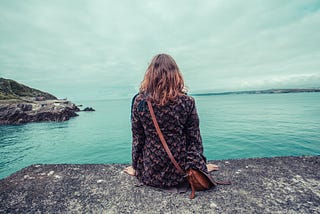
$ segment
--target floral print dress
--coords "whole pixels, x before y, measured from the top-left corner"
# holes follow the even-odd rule
[[[136,172],[136,176],[143,184],[155,187],[164,188],[177,186],[186,182],[186,178],[178,172],[165,151],[154,126],[152,120],[146,101],[146,97],[142,94],[137,94],[132,101],[131,117],[132,131],[132,165]],[[174,157],[182,169],[186,170],[190,168],[198,169],[207,172],[206,163],[206,159],[203,154],[203,148],[199,125],[199,120],[194,99],[187,95],[181,95],[173,102],[169,102],[163,106],[152,104],[158,123],[166,141]]]

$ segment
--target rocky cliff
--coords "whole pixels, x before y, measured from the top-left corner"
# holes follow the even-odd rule
[[[76,112],[80,110],[76,105],[69,101],[65,100],[59,100],[54,96],[48,93],[35,89],[29,87],[12,80],[0,78],[0,125],[11,124],[21,124],[30,122],[49,121],[63,121],[68,120],[72,117],[79,116]]]
[[[51,121],[56,121],[58,122],[68,120],[72,117],[78,116],[77,111],[79,111],[78,107],[74,104],[69,101],[61,100],[49,100],[47,101],[42,101],[24,102],[8,104],[0,104],[0,125],[7,124],[21,124],[30,122]]]

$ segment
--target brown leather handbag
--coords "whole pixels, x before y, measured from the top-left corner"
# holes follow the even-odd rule
[[[173,156],[168,146],[160,129],[157,121],[155,115],[152,105],[150,101],[147,101],[148,107],[155,127],[158,135],[162,143],[164,148],[170,159],[179,172],[187,177],[187,179],[191,187],[192,193],[191,191],[190,199],[193,199],[195,196],[195,191],[207,190],[219,184],[227,185],[232,183],[228,182],[215,181],[211,175],[205,172],[201,171],[197,169],[188,169],[186,173],[179,165]]]

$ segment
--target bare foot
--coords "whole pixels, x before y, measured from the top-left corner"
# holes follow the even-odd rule
[[[207,167],[208,172],[215,171],[219,170],[219,166],[214,164],[208,164],[206,165]]]
[[[129,167],[126,167],[123,171],[128,174],[132,176],[135,176],[135,171],[132,166],[127,166]]]

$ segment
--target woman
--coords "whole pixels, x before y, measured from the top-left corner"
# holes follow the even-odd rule
[[[172,57],[166,54],[158,54],[152,60],[148,67],[143,80],[141,84],[139,93],[133,98],[131,111],[132,135],[133,139],[132,144],[132,166],[125,168],[124,171],[131,175],[135,175],[139,181],[146,185],[162,188],[170,188],[180,186],[187,182],[185,177],[178,172],[165,151],[153,124],[152,119],[147,104],[147,100],[151,101],[157,120],[166,141],[174,157],[180,166],[185,170],[190,168],[199,169],[206,172],[219,169],[216,165],[210,164],[206,165],[206,159],[203,154],[203,148],[199,125],[199,120],[195,105],[194,99],[186,94],[184,81],[180,71],[176,63]]]

